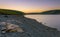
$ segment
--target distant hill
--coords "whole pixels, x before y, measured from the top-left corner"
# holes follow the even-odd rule
[[[51,11],[47,11],[40,13],[43,14],[60,14],[60,10],[49,10]]]
[[[0,14],[9,15],[23,15],[24,13],[20,11],[12,10],[4,9],[0,9]]]
[[[60,10],[52,10],[48,11],[40,12],[30,13],[26,13],[27,15],[30,14],[60,14]]]

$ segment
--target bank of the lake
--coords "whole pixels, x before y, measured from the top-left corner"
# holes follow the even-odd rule
[[[60,30],[60,15],[26,15],[24,16],[30,18],[35,19],[39,22],[41,22],[45,25],[50,26],[48,27],[58,28],[56,29]]]

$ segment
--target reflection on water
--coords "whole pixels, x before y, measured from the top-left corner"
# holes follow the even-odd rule
[[[48,27],[58,28],[56,29],[60,30],[59,27],[60,29],[60,15],[26,15],[24,16],[30,18],[35,19],[39,22],[41,22],[45,25],[50,26]]]

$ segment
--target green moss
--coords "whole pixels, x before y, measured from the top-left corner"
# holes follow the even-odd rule
[[[23,15],[24,13],[24,12],[13,10],[4,9],[0,9],[0,14],[5,15]]]

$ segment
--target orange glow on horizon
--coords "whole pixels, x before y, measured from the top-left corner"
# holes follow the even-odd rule
[[[20,11],[27,13],[36,12],[41,12],[51,10],[56,9],[55,6],[53,9],[52,7],[50,8],[45,7],[48,9],[38,8],[33,8],[29,7],[29,8],[21,6],[15,6],[11,5],[13,6],[6,5],[2,5],[1,4],[0,9],[8,9]],[[59,9],[60,9],[58,6],[57,9]]]
[[[40,12],[44,11],[44,10],[32,9],[27,9],[23,10],[20,10],[26,13],[33,12]]]

